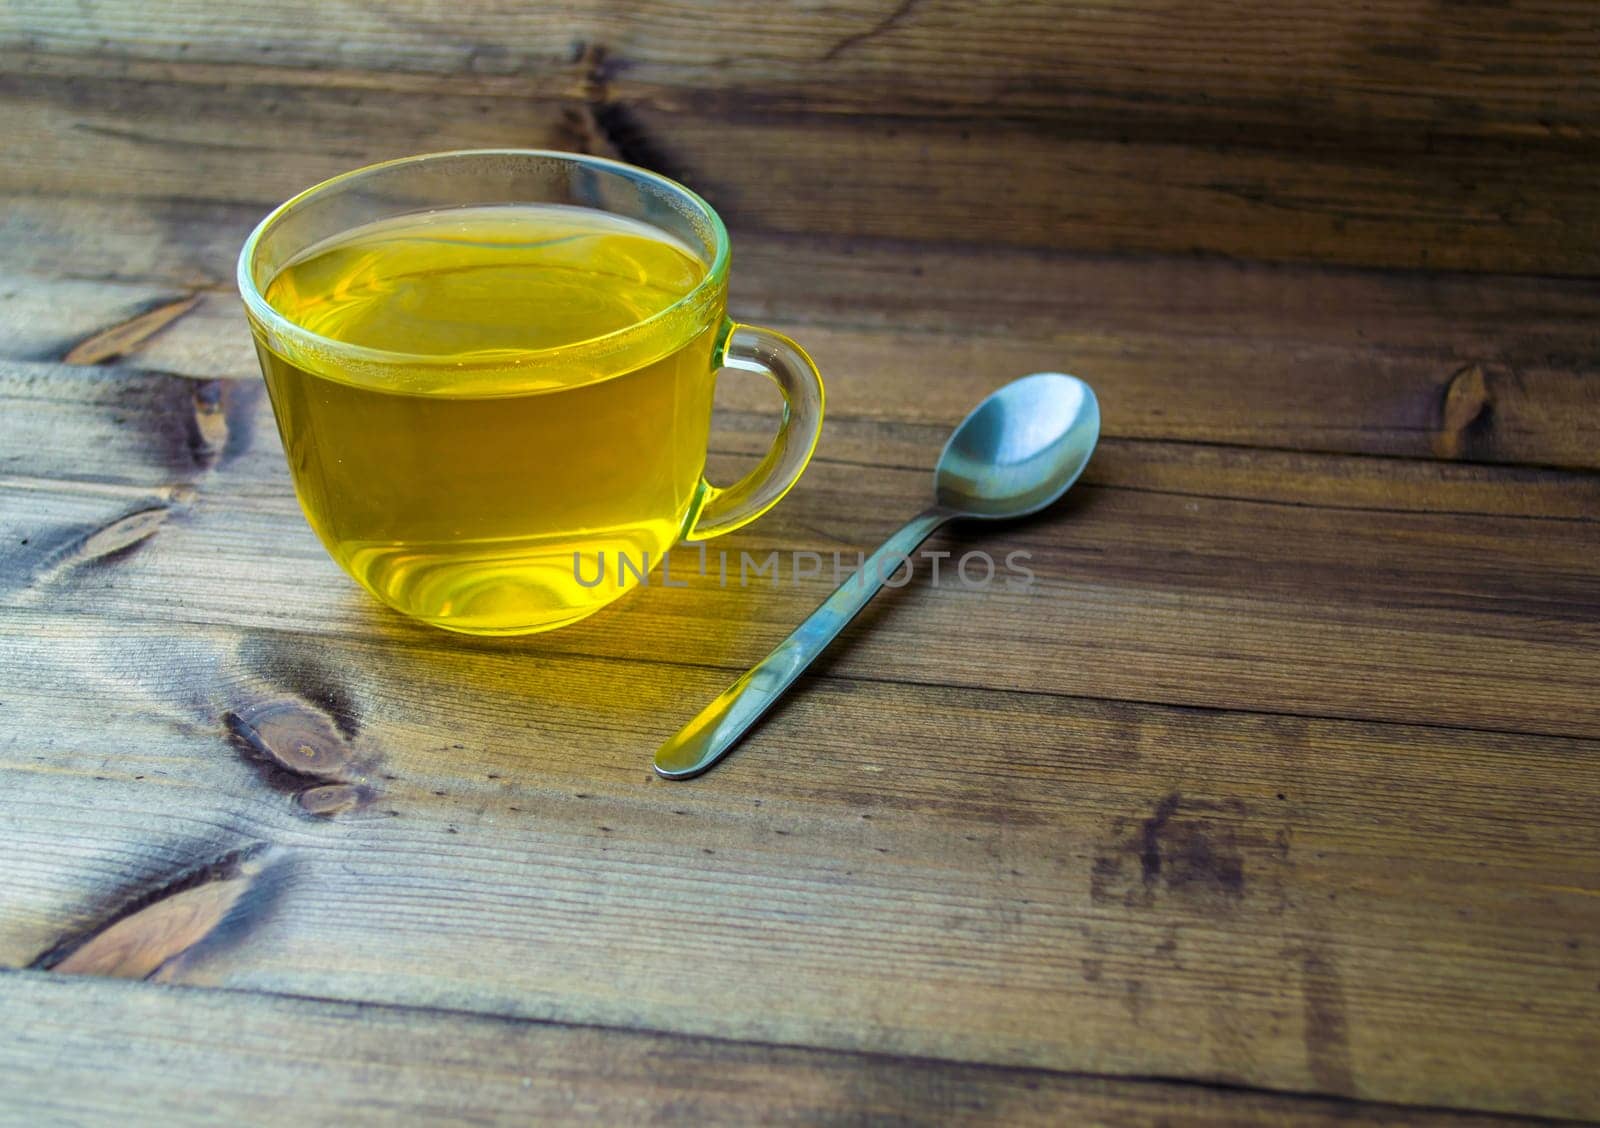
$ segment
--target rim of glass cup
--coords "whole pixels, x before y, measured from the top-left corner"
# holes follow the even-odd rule
[[[316,183],[278,205],[256,225],[242,247],[237,262],[235,281],[248,311],[269,333],[307,347],[312,354],[322,354],[380,372],[396,368],[449,371],[522,369],[548,360],[569,364],[580,355],[605,355],[625,349],[629,343],[646,337],[655,329],[706,305],[725,279],[730,257],[729,236],[720,215],[699,194],[667,177],[620,161],[558,150],[504,148],[450,150],[416,155],[369,164]],[[665,308],[641,320],[597,336],[555,346],[509,350],[506,354],[474,361],[428,354],[415,354],[341,342],[298,324],[271,306],[256,283],[252,267],[257,246],[274,225],[300,205],[325,192],[379,170],[462,157],[546,158],[577,164],[655,185],[687,201],[707,221],[714,243],[712,260],[704,277],[689,292]]]

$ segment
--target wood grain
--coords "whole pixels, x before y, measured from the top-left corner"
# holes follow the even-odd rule
[[[727,679],[717,668],[461,647],[392,633],[345,641],[280,630],[111,621],[66,608],[8,614],[6,701],[19,717],[48,719],[47,734],[13,740],[5,753],[8,885],[0,959],[19,964],[195,861],[262,841],[283,852],[278,891],[184,961],[176,981],[1014,1065],[1191,1078],[1400,1101],[1592,1116],[1597,903],[1596,760],[1591,742],[1183,709],[827,677],[813,678],[725,769],[692,791],[651,781],[645,757],[682,701],[702,700]],[[229,743],[223,713],[262,700],[352,719],[376,801],[348,818],[312,819]],[[1497,1070],[1466,1074],[1441,1062],[1495,1059]]]
[[[198,302],[198,296],[192,295],[154,308],[96,333],[73,347],[62,359],[68,364],[95,364],[124,356],[134,351],[169,325],[192,310]]]
[[[800,107],[838,113],[958,113],[997,118],[1109,120],[1194,129],[1220,128],[1354,134],[1389,131],[1420,137],[1457,134],[1535,140],[1592,139],[1600,98],[1595,82],[1600,30],[1583,0],[1525,0],[1497,6],[1438,6],[1419,0],[1382,0],[1357,7],[1321,0],[1296,5],[1291,18],[1265,0],[1211,0],[1180,6],[1142,0],[1116,5],[865,0],[787,10],[736,0],[619,4],[585,0],[555,8],[408,0],[377,11],[356,1],[241,4],[224,15],[201,0],[177,0],[154,10],[129,0],[101,0],[88,9],[27,0],[8,7],[3,32],[10,67],[86,58],[102,69],[206,76],[275,73],[305,83],[360,82],[415,91],[423,84],[525,97],[531,88],[580,92],[599,78],[611,99],[629,104]]]
[[[1600,347],[1593,309],[1600,300],[1600,280],[1403,273],[1184,258],[1105,256],[1007,248],[786,236],[737,229],[732,289],[735,313],[792,324],[1050,339],[1068,334],[1246,341],[1285,345],[1331,345],[1439,356],[1442,364],[1585,365]],[[198,289],[230,297],[238,248],[264,211],[253,205],[165,199],[52,199],[0,195],[0,264],[16,277],[1,293],[0,311],[18,311],[6,322],[8,351],[24,346],[23,359],[54,359],[126,308],[125,318],[149,311],[135,303],[163,298],[167,305]],[[69,317],[84,318],[52,352],[44,332]],[[219,324],[204,338],[224,346],[230,334]]]
[[[261,873],[261,860],[249,856],[260,851],[245,850],[208,865],[147,896],[82,937],[71,939],[34,962],[56,973],[128,979],[160,978],[176,973],[177,963],[192,949],[214,934],[238,907]]]
[[[1119,1080],[727,1042],[662,1034],[523,1022],[454,1012],[176,989],[0,974],[0,998],[28,1037],[0,1041],[0,1069],[13,1115],[35,1122],[124,1118],[130,1106],[172,1125],[210,1125],[220,1119],[258,1124],[335,1120],[343,1124],[404,1124],[423,1116],[436,1123],[656,1123],[697,1125],[799,1122],[856,1125],[899,1123],[1054,1125],[1062,1122],[1248,1125],[1396,1124],[1426,1126],[1500,1124],[1501,1118],[1209,1089],[1201,1086]]]
[[[836,394],[854,414],[882,419],[885,404],[901,404],[942,426],[960,417],[980,389],[1037,369],[1068,369],[1089,378],[1108,400],[1106,432],[1117,437],[1584,468],[1600,467],[1600,387],[1593,378],[1600,285],[1584,281],[1513,279],[1486,285],[1461,276],[1374,276],[1331,270],[927,248],[809,244],[740,234],[735,237],[734,313],[791,330],[814,352]],[[13,197],[8,203],[9,238],[0,239],[0,356],[53,360],[118,327],[197,296],[199,304],[133,351],[141,365],[192,375],[253,377],[257,366],[229,279],[238,244],[258,216],[252,209],[105,200],[57,209]],[[1484,400],[1470,418],[1447,411],[1458,376],[1475,368],[1482,375]],[[1150,293],[1163,296],[1159,319],[1141,311]],[[760,401],[746,394],[729,402],[750,407]]]
[[[1171,257],[1108,256],[954,244],[777,235],[739,228],[734,233],[733,307],[742,316],[846,328],[886,328],[1048,340],[1068,334],[1269,342],[1274,345],[1331,345],[1439,356],[1442,364],[1587,365],[1600,351],[1600,329],[1592,312],[1600,301],[1600,280],[1367,271],[1328,267]],[[0,292],[0,310],[26,310],[6,323],[8,349],[27,341],[26,359],[58,359],[71,345],[111,322],[124,304],[162,298],[169,303],[197,289],[231,295],[238,248],[264,212],[259,206],[180,199],[70,198],[0,195],[0,264],[18,276]],[[52,352],[42,329],[74,315],[83,318]],[[219,347],[231,336],[220,324],[206,337]],[[124,318],[148,311],[128,304]]]
[[[1424,500],[1374,510],[1342,498],[1326,508],[1252,497],[1242,476],[1209,490],[1204,476],[1216,461],[1179,462],[1186,489],[1126,488],[1094,467],[1084,492],[1047,518],[994,535],[945,534],[930,547],[958,556],[980,547],[998,560],[1020,550],[1039,579],[1026,589],[910,586],[885,602],[868,621],[896,613],[896,630],[863,631],[836,661],[844,674],[1184,704],[1587,736],[1600,735],[1594,624],[1600,522],[1426,513]],[[4,416],[11,450],[40,450],[28,482],[5,499],[5,522],[31,540],[10,562],[11,606],[39,606],[70,588],[102,616],[136,619],[177,610],[197,622],[270,627],[292,606],[304,632],[360,637],[374,629],[374,611],[328,562],[295,508],[264,396],[235,405],[229,452],[217,461],[195,455],[193,382],[148,375],[135,384],[97,369],[44,369],[7,364],[3,395],[27,408]],[[760,654],[832,586],[830,571],[780,587],[736,582],[742,553],[841,552],[844,565],[886,533],[885,516],[920,508],[944,427],[899,425],[854,416],[847,385],[835,394],[836,421],[817,464],[777,517],[715,546],[733,561],[735,580],[722,587],[714,553],[706,576],[687,575],[693,590],[648,592],[588,621],[525,644],[537,650],[623,657],[646,651],[731,669]],[[122,516],[129,503],[121,490],[98,502],[73,466],[90,460],[119,467],[94,474],[157,493],[180,483],[197,491],[184,519],[150,540],[114,576],[91,569],[48,583],[45,560]],[[729,454],[761,449],[765,419],[739,414]],[[113,403],[74,398],[72,386],[98,383]],[[996,652],[1051,654],[1050,662],[993,662]],[[686,548],[675,565],[684,574],[697,566]],[[913,631],[919,646],[900,645],[900,630]],[[1536,534],[1541,552],[1524,551]]]
[[[0,75],[0,124],[15,141],[15,158],[0,171],[0,190],[56,194],[183,196],[271,205],[326,177],[374,161],[448,147],[552,147],[596,151],[663,171],[702,191],[737,227],[785,233],[1115,251],[1206,253],[1270,259],[1555,274],[1594,274],[1599,257],[1589,233],[1600,218],[1590,187],[1600,166],[1600,150],[1439,138],[1422,151],[1351,143],[1325,147],[1235,146],[1183,132],[1134,139],[1112,126],[950,118],[848,117],[802,112],[635,107],[602,114],[582,99],[295,85],[269,75],[270,84],[109,78],[96,75]]]
[[[996,334],[992,326],[962,331],[843,327],[814,312],[808,317],[770,319],[803,342],[855,418],[946,425],[962,417],[975,393],[1034,370],[1069,370],[1091,380],[1108,403],[1105,434],[1118,438],[1276,448],[1286,450],[1592,469],[1600,466],[1597,383],[1580,362],[1540,357],[1523,362],[1471,360],[1536,347],[1512,337],[1471,350],[1228,339],[1139,330]],[[14,285],[35,298],[15,306],[0,300],[0,327],[11,329],[0,352],[23,360],[59,352],[59,345],[81,334],[93,339],[170,302],[171,288],[73,282],[57,287],[12,275]],[[132,352],[143,367],[195,376],[253,379],[258,365],[234,294],[204,291],[185,320],[138,344]],[[761,388],[730,378],[724,394],[727,404],[753,410],[762,404]],[[1475,394],[1467,405],[1458,393],[1471,373]],[[50,302],[51,289],[68,292],[72,301]]]
[[[19,821],[2,959],[22,964],[202,860],[263,841],[286,853],[278,889],[167,973],[176,980],[1008,1065],[1195,1079],[1501,1111],[1591,1115],[1595,906],[1594,741],[1600,727],[1593,710],[1595,522],[1569,508],[1592,479],[1480,466],[1455,484],[1413,462],[1301,456],[1315,496],[1248,450],[1111,443],[1078,504],[994,547],[1027,547],[1047,588],[1033,597],[913,586],[887,599],[727,767],[692,792],[649,781],[644,759],[683,705],[709,696],[818,598],[828,583],[643,593],[587,626],[515,643],[450,640],[377,612],[328,563],[295,510],[262,398],[172,375],[9,363],[3,449],[17,452],[4,509],[7,704],[42,734],[11,743],[6,796]],[[738,550],[853,547],[881,534],[883,514],[912,508],[940,436],[925,404],[893,420],[844,382],[822,461],[774,516],[727,543]],[[239,745],[235,724],[280,702],[310,718],[289,730],[349,741],[339,779],[371,796],[324,807]],[[39,573],[37,562],[141,505],[174,513],[115,563]],[[760,422],[746,402],[725,415],[730,453],[756,446]],[[1502,1063],[1479,1080],[1432,1064],[1465,1053]],[[216,402],[227,428],[197,447],[197,413]]]
[[[1600,446],[1596,23],[1583,3],[1264,5],[844,3],[799,11],[741,4],[369,5],[45,5],[23,0],[0,18],[0,124],[12,142],[0,179],[0,966],[1,1042],[6,1111],[26,1119],[536,1120],[1455,1123],[1505,1115],[1600,1118],[1600,694]],[[332,171],[425,148],[542,144],[584,148],[658,167],[703,188],[736,224],[735,312],[795,331],[829,374],[831,420],[812,470],[773,515],[713,547],[739,554],[815,552],[823,573],[775,586],[723,585],[676,558],[685,589],[643,591],[585,624],[530,640],[457,640],[386,614],[338,574],[297,511],[230,283],[237,245],[265,207]],[[724,767],[689,787],[655,780],[647,756],[673,726],[779,638],[832,584],[831,569],[921,506],[943,434],[989,386],[1040,368],[1076,370],[1101,390],[1107,437],[1070,501],[1029,525],[943,536],[947,581],[888,592]],[[773,407],[756,381],[723,380],[711,474],[726,480],[765,446]],[[1028,552],[1035,585],[950,585],[949,562],[972,548]]]

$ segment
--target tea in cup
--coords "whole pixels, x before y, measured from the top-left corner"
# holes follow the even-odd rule
[[[776,504],[804,471],[820,432],[824,392],[816,369],[799,345],[770,330],[736,325],[725,316],[729,239],[717,213],[688,189],[650,172],[590,156],[541,151],[471,151],[415,157],[358,170],[304,191],[263,219],[240,253],[239,282],[295,488],[306,517],[334,559],[378,599],[407,615],[449,630],[518,635],[581,620],[631,589],[629,584],[584,582],[597,561],[611,559],[649,570],[681,539],[703,539],[738,528]],[[766,374],[785,395],[784,419],[770,451],[750,476],[723,490],[703,478],[716,373],[725,366]]]

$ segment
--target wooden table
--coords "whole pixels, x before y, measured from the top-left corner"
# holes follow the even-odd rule
[[[574,4],[560,14],[471,3],[370,10],[345,2],[231,9],[106,3],[12,7],[0,84],[0,680],[0,1121],[165,1123],[445,1120],[1310,1123],[1600,1116],[1600,248],[1596,235],[1596,24],[1583,2],[1436,11],[1418,2],[1314,3],[1275,19],[1266,5],[840,5],[801,16],[720,0],[720,38],[693,7]],[[930,548],[1032,553],[1027,590],[916,582],[884,595],[731,760],[693,784],[654,779],[652,749],[822,598],[832,578],[646,590],[576,627],[520,641],[467,640],[411,624],[371,603],[328,561],[298,512],[230,279],[237,245],[268,205],[324,174],[409,150],[554,143],[623,155],[703,187],[735,226],[735,314],[787,330],[810,346],[829,383],[829,417],[816,461],[786,502],[723,548],[854,556],[920,507],[945,432],[989,388],[1037,368],[1075,371],[1101,393],[1105,438],[1081,486],[1047,516],[1012,528],[947,531]],[[733,475],[765,446],[773,405],[757,386],[721,388],[712,476]]]

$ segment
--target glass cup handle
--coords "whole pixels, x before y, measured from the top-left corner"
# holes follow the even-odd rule
[[[719,367],[763,374],[775,382],[785,399],[779,429],[771,449],[750,473],[725,490],[705,483],[703,505],[686,539],[701,540],[727,533],[746,524],[768,511],[791,489],[807,465],[819,439],[824,407],[824,391],[819,372],[805,351],[788,337],[769,329],[731,323],[723,338]]]

